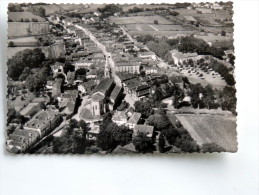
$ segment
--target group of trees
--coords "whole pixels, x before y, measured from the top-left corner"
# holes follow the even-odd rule
[[[25,118],[21,115],[20,114],[20,113],[16,111],[13,107],[9,107],[11,108],[8,108],[7,115],[7,125],[10,123],[14,122],[18,124],[23,124],[21,123],[25,122]]]
[[[235,81],[234,76],[229,72],[233,69],[231,69],[227,67],[223,64],[217,60],[213,59],[211,59],[210,64],[210,66],[214,71],[219,73],[225,80],[227,84],[231,86],[235,85]]]
[[[132,141],[134,145],[137,152],[141,153],[145,153],[153,150],[154,149],[153,142],[152,138],[148,137],[147,136],[146,134],[142,132],[138,132],[136,136],[134,136]]]
[[[16,81],[19,80],[24,80],[24,78],[20,78],[20,77],[24,72],[25,70],[27,73],[28,69],[37,68],[41,68],[42,66],[43,61],[45,60],[45,56],[41,49],[37,48],[32,50],[30,49],[26,49],[17,53],[10,59],[8,59],[7,63],[8,69],[7,73],[10,78]]]
[[[215,95],[214,91],[210,85],[208,85],[205,87],[204,87],[199,83],[197,84],[190,84],[189,87],[190,89],[188,94],[191,98],[191,101],[192,107],[197,108],[201,108],[216,109],[220,106],[219,105],[218,103],[215,103]]]
[[[118,12],[122,12],[122,8],[121,7],[114,4],[107,4],[109,5],[104,5],[106,6],[102,8],[98,8],[97,10],[102,13],[102,17],[108,17],[113,15]]]
[[[65,154],[69,153],[78,154],[82,154],[85,152],[85,148],[89,145],[88,141],[85,139],[87,131],[91,130],[90,129],[86,123],[82,120],[78,122],[76,120],[72,119],[71,119],[69,124],[65,131],[64,135],[58,138],[54,138],[53,143],[53,151],[54,153]]]
[[[227,86],[220,92],[219,97],[219,102],[221,106],[222,109],[224,110],[228,110],[235,114],[236,114],[236,105],[237,101],[236,96],[236,89],[233,87]]]
[[[28,11],[29,11],[36,15],[41,17],[45,17],[46,15],[46,10],[42,7],[36,7],[30,6],[32,7],[28,7]]]
[[[8,6],[8,11],[13,12],[23,12],[24,11],[21,6],[21,4],[15,3],[9,3]]]
[[[115,123],[112,122],[111,117],[112,117],[110,113],[107,113],[104,117],[104,118],[101,125],[100,126],[100,132],[97,137],[97,146],[101,148],[102,150],[111,151],[117,147],[118,145],[123,146],[131,142],[132,140],[132,130],[131,130],[125,126],[119,126]]]
[[[177,49],[181,52],[186,53],[190,53],[195,52],[200,55],[211,55],[217,58],[222,59],[224,53],[223,49],[212,46],[211,46],[203,40],[198,38],[196,38],[193,36],[184,36],[186,37],[181,37],[176,39],[175,42],[178,45],[170,45],[177,47]],[[178,39],[178,43],[177,41]],[[172,41],[171,42],[172,44]]]
[[[29,91],[34,92],[40,92],[40,90],[44,89],[45,85],[46,85],[49,74],[50,71],[48,67],[42,67],[34,73],[31,73],[27,76],[26,81],[26,86]],[[26,69],[28,69],[27,67]]]
[[[140,112],[142,115],[142,117],[147,118],[154,113],[153,109],[150,102],[148,101],[136,101],[134,105],[135,109],[136,112]]]
[[[137,7],[133,7],[133,8],[128,10],[128,13],[136,13],[144,11],[144,9],[142,8]]]

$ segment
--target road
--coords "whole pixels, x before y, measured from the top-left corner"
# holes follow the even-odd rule
[[[68,124],[70,120],[64,120],[62,123],[47,135],[41,138],[41,140],[40,140],[36,143],[27,149],[25,153],[29,153],[35,149],[36,148],[48,138],[52,135],[56,133],[62,129]]]
[[[83,31],[84,31],[85,34],[88,35],[91,40],[101,49],[103,53],[106,57],[106,61],[108,58],[108,62],[105,64],[105,68],[110,68],[111,70],[112,76],[116,75],[115,74],[115,69],[114,71],[115,64],[112,58],[112,54],[107,51],[104,45],[100,43],[97,39],[90,31],[85,28],[82,27],[78,25],[75,25],[75,27]]]

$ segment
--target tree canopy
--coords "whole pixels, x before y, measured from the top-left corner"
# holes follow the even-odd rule
[[[27,67],[31,69],[34,68],[40,68],[42,67],[42,63],[45,59],[45,56],[41,49],[37,48],[32,50],[30,49],[26,49],[15,54],[12,58],[7,61],[8,70],[7,72],[9,77],[13,79],[14,80],[18,80],[20,76],[23,72],[23,70]]]
[[[123,146],[129,143],[132,139],[132,131],[125,126],[118,126],[117,124],[110,122],[105,128],[103,125],[101,129],[100,127],[100,132],[97,137],[97,145],[103,150],[110,151],[114,149],[119,145]],[[105,124],[107,122],[106,120]]]
[[[139,133],[133,138],[133,141],[132,141],[135,146],[135,148],[138,152],[143,153],[145,153],[149,151],[153,148],[153,142],[151,138],[147,137],[145,133],[141,132],[137,132]]]

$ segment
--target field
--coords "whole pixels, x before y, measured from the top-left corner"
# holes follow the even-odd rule
[[[82,4],[58,4],[58,6],[59,6],[64,10],[69,11],[74,10],[81,9],[86,5]]]
[[[202,114],[176,114],[177,118],[188,132],[189,132],[192,137],[200,146],[205,143],[215,143],[219,146],[230,152],[234,152],[237,151],[237,144],[236,137],[237,139],[236,124],[236,118],[232,115],[224,115]]]
[[[151,9],[156,8],[164,8],[168,9],[169,7],[168,5],[164,5],[158,4],[159,5],[152,4],[154,5],[148,4],[128,4],[130,5],[125,4],[121,6],[123,10],[124,11],[128,11],[129,9],[133,9],[135,7],[146,9],[147,8]]]
[[[28,30],[29,28],[29,23],[23,22],[8,22],[8,37],[15,37],[28,36],[29,34]],[[20,30],[17,30],[18,29]]]
[[[161,36],[174,37],[178,35],[183,34],[187,35],[192,34],[196,31],[197,31],[196,28],[188,25],[181,25],[175,24],[167,20],[160,16],[156,15],[154,16],[145,16],[125,17],[112,17],[111,16],[110,21],[125,27],[126,31],[127,31],[132,35],[144,35],[149,34],[157,36]],[[158,20],[158,24],[154,24],[154,20]]]
[[[46,20],[43,18],[35,15],[30,12],[8,12],[8,19],[9,19],[13,22],[20,22],[22,18],[23,20],[27,19],[31,21],[33,20],[31,19],[36,19],[40,22],[44,22]]]
[[[45,14],[48,15],[54,14],[60,12],[65,11],[63,8],[56,4],[49,4],[47,5],[33,5],[33,7],[42,7],[44,8],[46,12]]]
[[[157,20],[158,22],[158,24],[172,24],[172,23],[161,17],[157,15],[153,16],[142,16],[126,17],[110,17],[110,20],[113,24],[113,22],[117,24],[154,24],[154,20]]]
[[[25,22],[8,22],[8,36],[9,38],[16,37],[21,37],[28,36],[32,34],[33,35],[44,34],[49,32],[49,23],[43,22],[31,22],[33,23]],[[18,29],[20,30],[17,30]]]
[[[8,39],[8,43],[9,42],[11,41],[15,43],[18,42],[16,43],[29,42],[37,42],[37,38],[36,40],[35,37],[31,36],[32,37],[26,37],[18,38]]]

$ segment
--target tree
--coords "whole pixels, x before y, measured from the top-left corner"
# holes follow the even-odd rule
[[[198,152],[200,151],[200,147],[199,146],[192,138],[185,129],[184,133],[181,134],[181,136],[176,138],[175,143],[174,143],[176,147],[180,148],[183,152]]]
[[[175,11],[173,11],[169,13],[173,16],[175,16],[179,15],[179,13]]]
[[[219,98],[219,102],[221,106],[222,109],[224,110],[228,110],[235,114],[236,112],[236,101],[237,103],[236,94],[236,89],[233,87],[227,86],[223,89],[224,90],[220,92]]]
[[[21,6],[20,4],[16,3],[9,3],[8,7],[8,11],[11,12],[23,12],[24,11]]]
[[[146,101],[136,101],[134,104],[135,110],[136,112],[140,112],[144,118],[146,118],[150,116],[152,113],[153,115],[153,110],[151,106],[150,102]]]
[[[152,148],[152,143],[153,145],[152,139],[146,136],[146,134],[142,132],[138,132],[136,136],[132,139],[134,140],[132,141],[135,146],[135,148],[138,152],[142,153],[146,153],[147,152]]]
[[[154,126],[155,129],[159,131],[163,131],[161,130],[169,128],[171,123],[170,122],[166,115],[156,114],[149,116],[147,120],[146,119],[146,124],[152,126]]]
[[[203,92],[204,94],[204,89],[200,83],[196,83],[198,84],[191,84],[190,87],[189,95],[191,98],[191,103],[194,108],[204,108],[204,103],[201,98],[201,94],[204,95]]]
[[[85,142],[85,137],[82,132],[71,131],[71,134],[66,134],[66,135],[56,139],[53,144],[53,151],[54,153],[65,154],[69,153],[78,154],[83,154],[85,150],[86,145]]]
[[[163,134],[166,139],[167,140],[169,144],[174,145],[175,143],[176,138],[180,137],[180,135],[176,128],[172,126],[171,126],[167,129],[162,130],[161,134]]]
[[[28,89],[32,92],[38,92],[42,90],[45,86],[47,82],[47,78],[49,74],[48,68],[44,67],[42,68],[35,74],[29,75],[26,79],[26,85]]]
[[[204,143],[201,147],[201,152],[205,153],[207,152],[211,152],[209,153],[214,152],[226,152],[226,150],[222,147],[213,142],[211,143]]]
[[[162,132],[159,136],[158,142],[158,146],[159,152],[163,153],[165,149],[165,138]]]
[[[158,24],[158,20],[154,20],[154,24],[158,25],[156,24]]]
[[[221,36],[226,36],[226,31],[224,30],[221,31]]]
[[[82,68],[80,68],[76,70],[76,75],[86,75],[86,69]]]
[[[14,47],[14,43],[15,42],[11,41],[8,43],[8,47]]]
[[[89,126],[84,120],[80,120],[78,124],[78,125],[81,129],[85,131],[89,131],[90,130]]]
[[[180,85],[174,84],[172,89],[173,91],[173,104],[175,108],[180,108],[183,98],[185,97],[184,92],[179,86]]]

